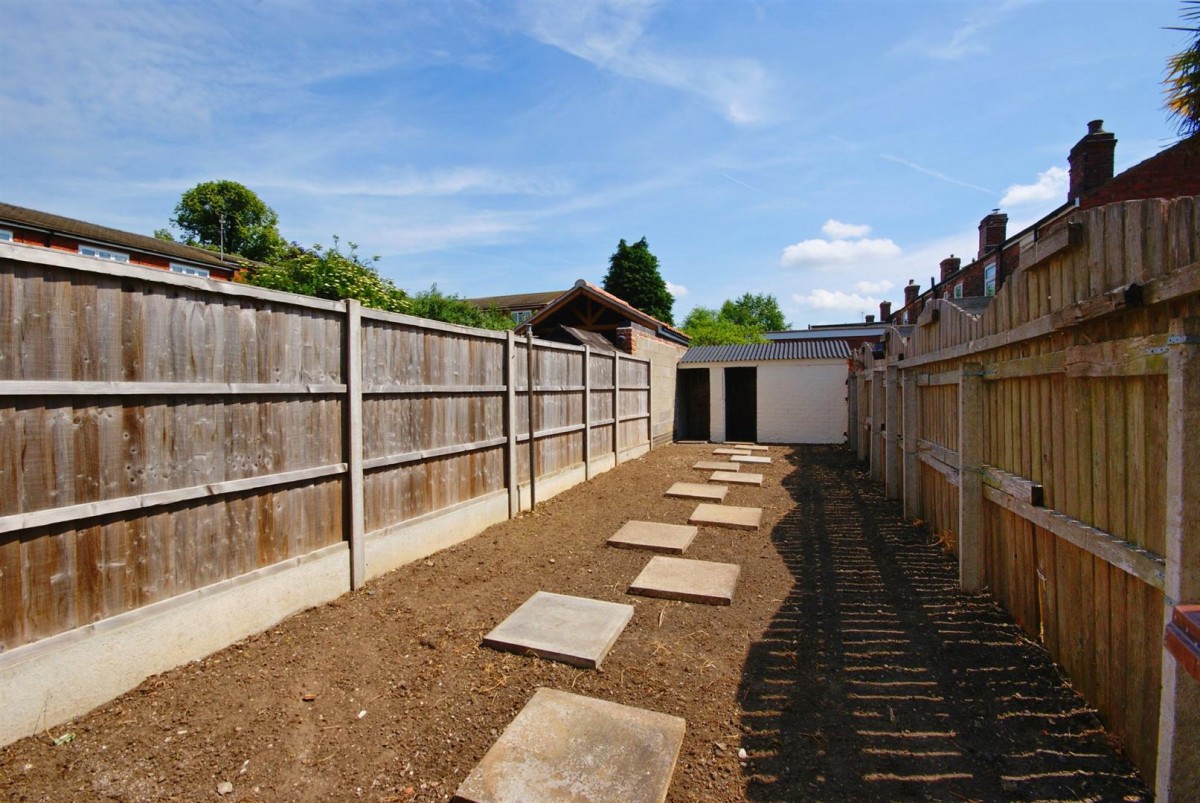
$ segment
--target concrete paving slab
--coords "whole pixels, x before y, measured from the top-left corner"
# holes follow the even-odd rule
[[[628,588],[628,593],[637,595],[716,605],[730,605],[734,594],[740,572],[740,566],[733,564],[655,556]]]
[[[740,463],[769,464],[772,462],[772,458],[764,456],[750,455],[733,455],[730,459],[731,461]]]
[[[719,502],[724,500],[729,488],[723,486],[717,486],[698,483],[676,482],[664,493],[667,497],[703,499]]]
[[[709,471],[726,471],[735,472],[740,470],[740,465],[736,463],[719,461],[700,461],[693,465],[694,469]]]
[[[639,549],[655,552],[681,554],[688,548],[698,532],[698,527],[692,526],[640,521],[629,521],[624,524],[617,533],[607,539],[607,545],[620,548]]]
[[[763,475],[749,472],[743,473],[739,471],[715,471],[709,478],[709,482],[721,482],[735,484],[740,484],[761,486],[763,482]]]
[[[559,661],[583,668],[597,668],[632,617],[635,608],[629,605],[538,591],[482,639],[484,645],[495,649],[523,654],[533,654],[546,659]]]
[[[689,519],[689,524],[702,525],[708,525],[733,529],[757,530],[761,524],[762,509],[745,507],[729,506],[707,503],[701,503],[695,510]]]
[[[727,447],[755,451],[769,451],[769,447],[763,445],[733,442],[726,442]]]
[[[662,803],[666,797],[687,725],[682,718],[540,687],[459,787],[453,800],[462,803],[568,803],[623,801],[630,803]]]
[[[715,455],[746,455],[750,454],[750,450],[742,449],[720,448],[716,448],[713,453]]]

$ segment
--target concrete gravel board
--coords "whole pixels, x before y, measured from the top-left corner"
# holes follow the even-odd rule
[[[728,492],[728,488],[724,486],[717,486],[699,483],[676,482],[665,492],[665,496],[677,498],[685,498],[704,499],[719,502],[723,500]]]
[[[763,474],[745,472],[715,471],[709,478],[709,482],[724,482],[728,483],[761,486],[763,482]]]
[[[712,461],[700,461],[693,465],[694,469],[710,471],[726,471],[735,472],[740,470],[740,465],[732,462]]]
[[[630,594],[698,603],[730,606],[740,573],[740,565],[657,556],[650,561],[628,589]]]
[[[606,655],[632,617],[634,610],[633,606],[623,604],[538,591],[482,639],[483,644],[494,649],[524,654],[530,654],[584,668],[598,668]]]
[[[730,458],[733,462],[743,463],[764,464],[769,464],[772,462],[772,458],[764,456],[748,455],[735,455]]]
[[[729,506],[707,503],[700,503],[689,519],[689,523],[697,525],[709,525],[734,529],[757,530],[761,524],[762,509],[745,507]]]
[[[629,521],[624,524],[617,533],[610,537],[606,543],[610,546],[621,548],[640,549],[655,552],[681,554],[688,548],[698,532],[698,528],[694,526],[641,521]]]
[[[739,449],[719,448],[714,450],[713,455],[746,455],[750,454],[750,451],[745,449]]]
[[[620,801],[627,803],[664,803],[686,729],[685,719],[547,688],[539,688],[459,787],[453,800],[463,803],[572,803]]]

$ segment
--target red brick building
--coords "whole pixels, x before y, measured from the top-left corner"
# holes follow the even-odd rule
[[[1122,201],[1200,195],[1200,134],[1183,140],[1118,175],[1113,176],[1116,136],[1103,130],[1103,120],[1093,120],[1088,125],[1088,132],[1071,150],[1068,157],[1070,173],[1068,198],[1065,203],[1029,227],[1011,236],[1007,234],[1008,216],[996,208],[980,221],[979,244],[975,257],[964,267],[961,258],[951,255],[940,262],[938,275],[931,278],[931,286],[922,293],[918,282],[911,280],[904,290],[904,303],[893,313],[890,301],[880,304],[880,320],[897,325],[914,325],[926,303],[933,298],[949,299],[991,297],[1018,266],[1022,248],[1065,225],[1071,211]]]

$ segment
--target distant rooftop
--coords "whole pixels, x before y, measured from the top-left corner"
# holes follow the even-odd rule
[[[484,309],[493,307],[501,310],[524,309],[537,309],[547,304],[562,295],[564,291],[547,291],[540,292],[504,295],[463,299],[465,302]]]
[[[715,346],[701,346],[689,348],[681,359],[681,363],[698,363],[785,360],[850,358],[849,345],[843,340],[814,340],[810,341],[788,340],[757,344],[746,344]]]

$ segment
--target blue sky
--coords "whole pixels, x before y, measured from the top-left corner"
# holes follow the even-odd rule
[[[7,0],[0,4],[0,200],[146,234],[166,225],[181,192],[201,181],[226,178],[247,184],[279,213],[281,231],[290,241],[329,243],[333,234],[381,257],[380,270],[408,290],[430,286],[467,296],[566,289],[579,277],[599,283],[618,240],[646,237],[676,295],[676,320],[696,305],[715,306],[746,291],[775,294],[793,326],[859,320],[913,278],[925,287],[945,255],[974,256],[978,221],[995,206],[1010,214],[1010,233],[1066,200],[1066,153],[1096,117],[1117,135],[1118,171],[1171,144],[1174,132],[1161,109],[1165,59],[1186,46],[1177,2],[587,2],[84,2]]]

